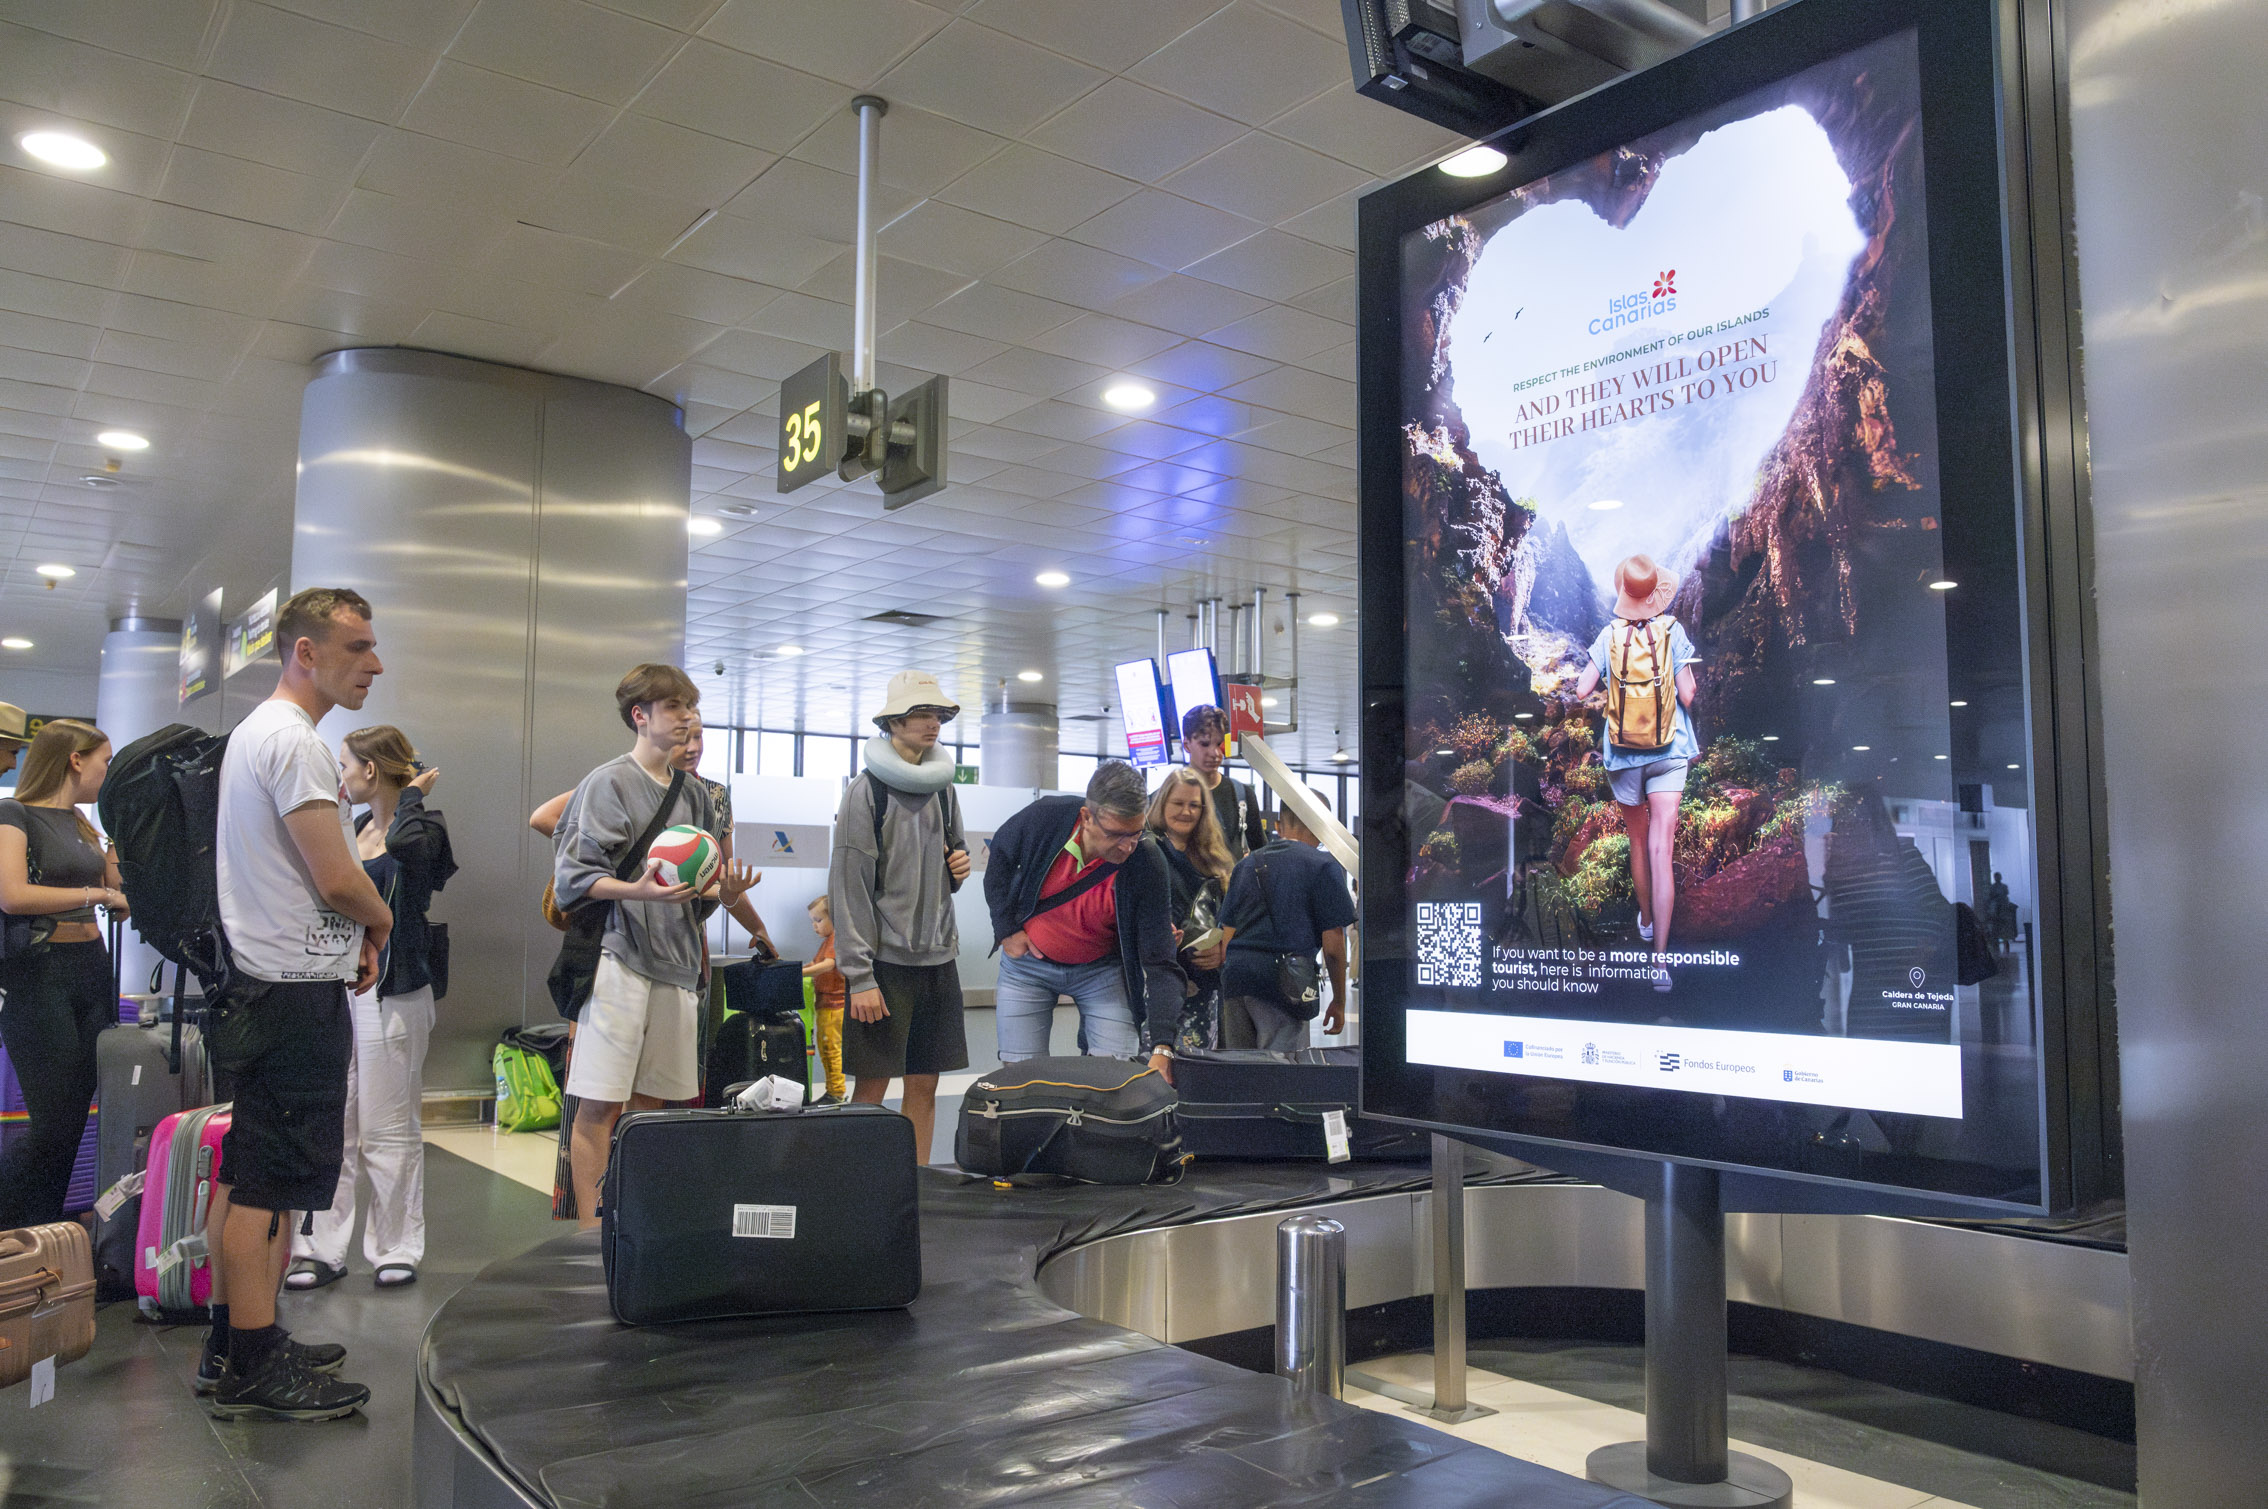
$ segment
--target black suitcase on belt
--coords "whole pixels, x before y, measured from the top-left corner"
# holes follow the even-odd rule
[[[704,1074],[704,1103],[710,1106],[722,1105],[722,1091],[728,1086],[770,1076],[785,1077],[808,1087],[809,1070],[805,1034],[800,1016],[789,1014],[763,1014],[736,1011],[726,1015],[719,1024]]]
[[[982,1077],[965,1092],[956,1138],[956,1163],[968,1172],[1006,1178],[1026,1174],[1052,1174],[1092,1183],[1136,1185],[1172,1176],[1182,1164],[1174,1088],[1144,1062],[1092,1056],[1029,1059],[1005,1065]]]
[[[1430,1157],[1430,1138],[1421,1131],[1358,1119],[1360,1049],[1311,1047],[1283,1053],[1260,1050],[1186,1050],[1177,1052],[1174,1065],[1175,1084],[1181,1099],[1179,1116],[1184,1150],[1197,1157],[1254,1161],[1322,1160],[1328,1156],[1323,1117],[1333,1109],[1347,1113],[1351,1155],[1356,1159],[1424,1161]]]
[[[921,1287],[921,1257],[912,1124],[879,1105],[846,1105],[786,1113],[668,1110],[624,1115],[617,1125],[602,1193],[602,1251],[612,1311],[623,1324],[638,1325],[740,1316],[906,1307]]]

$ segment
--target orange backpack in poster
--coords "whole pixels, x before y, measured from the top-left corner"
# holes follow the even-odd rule
[[[1654,752],[1669,749],[1675,734],[1676,668],[1672,662],[1673,621],[1663,616],[1636,621],[1617,618],[1610,628],[1606,715],[1608,739],[1615,748],[1638,752]]]

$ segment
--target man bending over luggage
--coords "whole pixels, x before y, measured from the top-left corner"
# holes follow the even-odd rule
[[[677,769],[678,752],[697,725],[698,689],[681,668],[642,663],[617,688],[618,713],[636,737],[631,751],[595,769],[579,783],[558,826],[553,885],[558,906],[567,911],[591,903],[610,904],[597,966],[580,1013],[565,1093],[580,1100],[571,1134],[571,1163],[578,1211],[584,1228],[598,1225],[599,1187],[622,1108],[657,1109],[666,1101],[695,1099],[702,1093],[698,1059],[699,993],[705,961],[703,930],[706,902],[686,886],[666,883],[642,864],[649,835],[678,824],[703,828],[724,845],[711,792],[704,782]],[[720,866],[717,883],[730,903],[753,877]]]
[[[955,760],[938,742],[943,725],[959,713],[931,673],[910,669],[894,674],[874,723],[882,730],[862,750],[862,775],[848,784],[835,822],[828,891],[837,966],[849,998],[841,1054],[857,1102],[880,1104],[893,1077],[903,1079],[902,1111],[913,1124],[918,1162],[930,1161],[939,1074],[968,1066],[953,898],[971,870],[953,783]]]
[[[997,998],[998,1039],[1003,1063],[1047,1054],[1056,998],[1067,994],[1079,1009],[1083,1042],[1092,1054],[1124,1058],[1169,1050],[1178,1034],[1184,981],[1177,968],[1167,861],[1145,828],[1148,794],[1142,773],[1121,760],[1102,763],[1081,797],[1044,797],[1011,817],[995,834],[984,882],[1001,959]]]
[[[333,707],[360,709],[380,672],[370,603],[350,589],[313,588],[293,595],[277,616],[274,641],[283,665],[276,692],[230,734],[219,781],[216,858],[218,902],[233,975],[208,1022],[209,1061],[234,1103],[206,1229],[214,1257],[213,1322],[197,1378],[215,1416],[323,1420],[348,1415],[368,1400],[367,1388],[332,1377],[346,1357],[342,1346],[298,1344],[276,1322],[276,1296],[288,1258],[295,1213],[329,1209],[342,1168],[345,1100],[354,1039],[346,984],[359,993],[375,987],[393,916],[358,859],[338,762],[315,726]]]

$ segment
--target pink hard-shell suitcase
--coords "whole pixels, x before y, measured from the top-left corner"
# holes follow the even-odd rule
[[[162,1320],[185,1324],[204,1319],[212,1284],[212,1265],[205,1248],[205,1229],[221,1155],[221,1142],[232,1121],[228,1104],[193,1109],[165,1117],[151,1134],[137,1245],[136,1290],[141,1310]]]

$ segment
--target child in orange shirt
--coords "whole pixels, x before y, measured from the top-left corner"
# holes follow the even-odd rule
[[[844,1075],[842,1054],[847,981],[835,965],[835,949],[829,900],[824,894],[807,903],[812,925],[821,942],[815,958],[803,968],[802,974],[813,981],[815,992],[818,1054],[826,1077],[826,1095],[813,1104],[826,1104],[847,1100],[847,1083]]]

